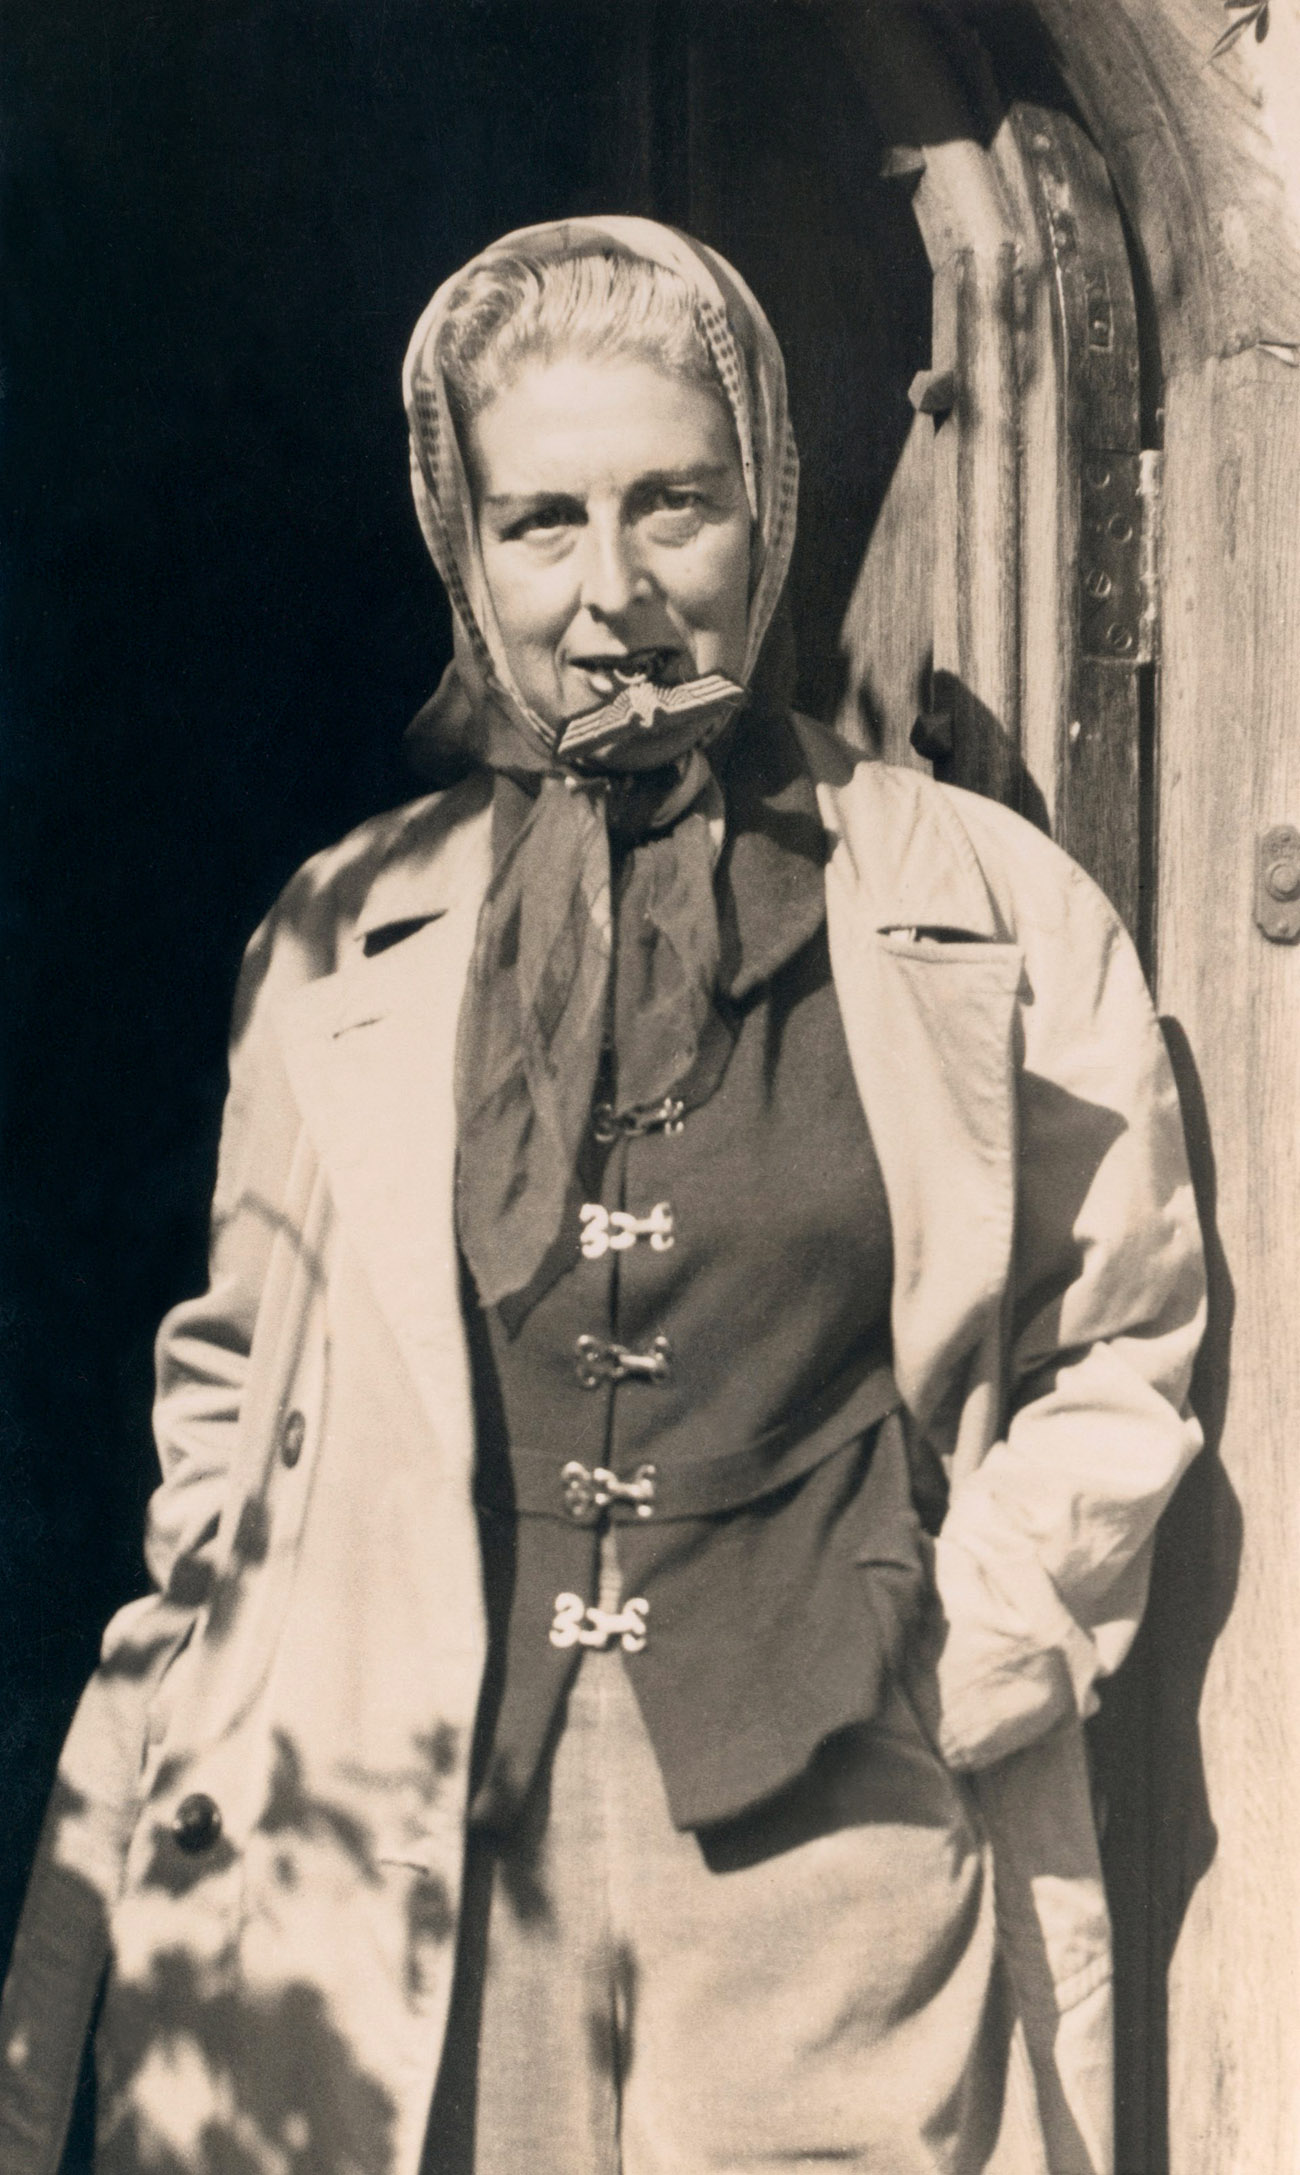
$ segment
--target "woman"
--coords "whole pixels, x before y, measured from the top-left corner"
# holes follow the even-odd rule
[[[100,2171],[289,2169],[312,2175],[660,2175],[783,2168],[1105,2171],[1109,2164],[1107,1936],[1079,1728],[1140,1615],[1152,1524],[1198,1441],[1183,1402],[1202,1309],[1199,1257],[1172,1087],[1137,965],[1105,901],[1051,844],[1001,808],[863,760],[785,706],[779,610],[793,534],[797,466],[778,350],[758,304],[716,254],[648,221],[599,218],[510,235],[439,292],[415,331],[405,371],[416,507],[456,613],[456,661],[414,739],[451,788],[371,824],[299,874],[250,948],[237,1011],[209,1290],[163,1324],[150,1564],[160,1592],[119,1615],[70,1737],[3,2012],[4,2167],[52,2170],[107,1937],[112,1959],[99,2023]]]

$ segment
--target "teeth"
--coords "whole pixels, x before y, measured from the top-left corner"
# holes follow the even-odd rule
[[[624,686],[659,677],[669,669],[673,652],[660,649],[636,652],[625,658],[584,662],[576,659],[591,685],[600,693],[612,693],[616,686]]]
[[[647,680],[658,680],[667,669],[668,661],[667,652],[641,654],[613,668],[615,677],[623,686]]]

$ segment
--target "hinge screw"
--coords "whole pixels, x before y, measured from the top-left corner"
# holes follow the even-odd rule
[[[1300,858],[1279,858],[1271,863],[1266,870],[1264,877],[1265,886],[1271,897],[1280,902],[1288,902],[1300,896]]]

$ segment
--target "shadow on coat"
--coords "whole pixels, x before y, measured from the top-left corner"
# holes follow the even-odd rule
[[[107,1917],[99,1887],[69,1863],[91,1808],[80,1792],[57,1784],[5,1995],[0,2072],[0,2164],[8,2175],[49,2168],[65,2130],[84,2035],[98,2004],[95,2072],[84,2057],[61,2166],[62,2175],[260,2175],[272,2165],[284,2175],[385,2175],[392,2162],[397,2112],[387,2087],[359,2061],[324,1988],[302,1975],[252,1987],[242,1978],[234,1938],[209,1955],[182,1944],[169,1927],[139,1973],[117,1972],[101,1987],[108,1950]],[[294,1742],[278,1731],[258,1831],[275,1839],[269,1874],[286,1902],[324,1855],[327,1888],[341,1859],[353,1880],[379,1887],[384,1876],[376,1838],[353,1808],[312,1788]],[[437,1875],[412,1880],[404,1903],[407,1997],[419,1999],[455,1931],[449,1899]],[[175,1903],[209,1878],[229,1875],[237,1855],[222,1837],[215,1848],[187,1849],[169,1823],[158,1823],[142,1885]],[[443,1724],[415,1743],[411,1766],[364,1781],[429,1807],[455,1761],[455,1732]]]
[[[911,750],[929,764],[936,780],[978,791],[1017,811],[1048,836],[1052,829],[1043,793],[1023,760],[1018,747],[994,711],[953,672],[935,668],[928,652],[917,668],[912,694],[914,718],[909,737]],[[845,732],[845,705],[854,722],[849,738],[883,761],[901,762],[907,757],[888,728],[883,703],[873,686],[869,664],[856,668],[842,649],[836,705],[826,714],[837,717],[837,730]]]
[[[94,2172],[101,2175],[253,2175],[272,2163],[293,2175],[382,2175],[390,2167],[394,2110],[385,2090],[361,2070],[332,2021],[320,1989],[292,1982],[260,1998],[240,1990],[213,1988],[204,1969],[183,1951],[169,1949],[156,1957],[147,1980],[116,1993],[112,2058],[105,2066],[108,2091],[137,2084],[151,2067],[181,2099],[186,2072],[197,2067],[205,2071],[220,2111],[208,2116],[194,2145],[173,2151],[133,2108],[103,2141]]]

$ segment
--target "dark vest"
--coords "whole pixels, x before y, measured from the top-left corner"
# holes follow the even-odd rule
[[[513,1820],[533,1779],[581,1648],[579,1630],[595,1638],[599,1534],[614,1524],[626,1616],[619,1636],[679,1827],[706,1826],[741,1813],[794,1778],[833,1731],[870,1718],[921,1588],[916,1532],[899,1430],[880,1426],[897,1401],[889,1369],[890,1228],[880,1175],[855,1087],[831,978],[825,927],[821,832],[811,786],[779,739],[728,795],[728,847],[718,878],[727,947],[719,1036],[674,1106],[630,1128],[594,1118],[574,1218],[572,1263],[520,1314],[469,1306],[479,1425],[478,1481],[491,1632],[472,1817],[494,1827]]]

